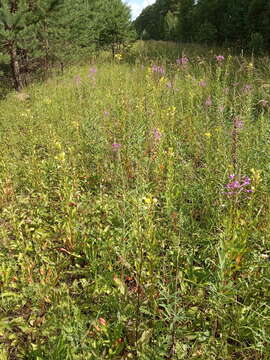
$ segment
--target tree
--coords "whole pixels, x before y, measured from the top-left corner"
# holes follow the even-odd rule
[[[113,58],[115,55],[116,49],[121,45],[136,37],[132,26],[131,19],[131,12],[129,7],[120,0],[110,0],[108,1],[102,1],[98,7],[98,16],[96,17],[97,39],[100,46],[109,46],[111,47]]]
[[[37,29],[39,23],[45,14],[53,10],[53,9],[60,0],[46,0],[42,1],[42,6],[39,1],[29,0],[0,0],[0,43],[1,51],[8,54],[10,59],[10,65],[15,89],[18,91],[22,90],[23,84],[20,60],[20,51],[24,50],[27,43],[32,45],[36,39]]]

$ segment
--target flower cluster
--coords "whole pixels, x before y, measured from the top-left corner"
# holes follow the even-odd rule
[[[186,66],[188,64],[189,60],[185,55],[184,57],[176,59],[176,63],[181,66]]]
[[[154,128],[153,131],[153,137],[155,141],[157,141],[161,140],[162,134],[158,128]]]
[[[224,61],[225,59],[226,58],[222,55],[218,55],[217,57],[216,55],[216,59],[218,63],[220,63]]]
[[[153,72],[163,74],[165,74],[165,71],[163,67],[161,66],[153,65],[151,69],[152,71]]]
[[[248,176],[244,176],[237,179],[237,176],[233,174],[232,173],[229,177],[231,181],[225,186],[227,190],[227,192],[225,192],[226,195],[231,196],[240,194],[241,192],[248,193],[252,193],[253,191],[251,188],[251,180]]]
[[[121,144],[117,143],[113,143],[112,145],[112,149],[113,151],[117,151],[121,148]]]

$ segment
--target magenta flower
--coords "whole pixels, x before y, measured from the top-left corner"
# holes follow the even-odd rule
[[[117,143],[113,143],[112,146],[113,151],[116,151],[120,149],[121,148],[121,144]]]
[[[156,127],[153,131],[153,136],[156,141],[159,141],[161,139],[162,135],[158,129]]]
[[[91,67],[89,70],[90,75],[92,73],[93,74],[97,73],[97,68],[95,67]]]
[[[201,87],[206,87],[207,83],[206,85],[206,81],[202,80],[197,84]]]
[[[235,130],[241,130],[244,126],[244,121],[240,119],[240,117],[238,116],[236,117],[235,117],[233,121],[233,125]]]
[[[181,66],[186,66],[188,64],[189,60],[186,56],[184,56],[181,58],[176,59],[176,63]]]
[[[217,57],[216,55],[216,59],[218,63],[220,63],[224,61],[225,59],[226,58],[222,55],[218,55]]]
[[[232,181],[230,181],[225,187],[228,191],[224,193],[229,196],[236,195],[240,194],[241,192],[248,193],[252,193],[253,191],[250,186],[251,184],[251,179],[247,176],[238,177],[239,180],[238,181],[236,175],[232,174],[230,175],[229,176],[230,180],[234,180]]]
[[[218,109],[221,113],[222,112],[225,110],[225,106],[219,106]]]
[[[208,96],[207,100],[205,102],[205,106],[209,107],[212,106],[212,101],[211,96]]]
[[[243,92],[247,94],[248,93],[252,90],[252,86],[248,84],[246,84],[242,89]]]
[[[165,74],[165,71],[163,67],[161,66],[153,65],[152,67],[152,71],[157,73],[164,74]]]

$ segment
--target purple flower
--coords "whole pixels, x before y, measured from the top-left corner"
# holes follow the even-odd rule
[[[157,73],[164,74],[165,74],[165,71],[163,67],[161,66],[153,65],[152,67],[152,71]]]
[[[240,182],[236,180],[234,181],[233,181],[225,186],[227,187],[225,188],[232,189],[236,189],[241,187],[240,183],[238,183]]]
[[[116,151],[120,149],[121,148],[121,144],[117,143],[113,143],[112,146],[113,151]]]
[[[241,120],[239,116],[238,116],[233,120],[234,126],[234,128],[238,130],[241,130],[244,126],[244,121]]]
[[[243,179],[242,187],[243,186],[250,185],[251,181],[251,179],[247,176],[246,175]]]
[[[181,66],[186,66],[188,64],[189,60],[186,56],[184,56],[181,58],[176,59],[176,63]]]
[[[96,67],[92,67],[89,69],[89,73],[92,74],[98,73],[97,72],[97,68]]]
[[[205,102],[205,106],[209,107],[212,106],[212,101],[211,96],[208,96],[207,100]]]
[[[229,175],[230,180],[234,180],[232,181],[231,181],[225,186],[227,190],[230,190],[224,193],[229,196],[236,195],[240,194],[241,192],[248,193],[252,193],[253,191],[250,187],[251,183],[251,179],[247,176],[238,177],[239,180],[236,179],[236,175],[233,174]]]
[[[248,84],[246,84],[242,89],[242,90],[244,93],[248,93],[252,90],[252,86]]]
[[[220,55],[216,56],[217,63],[218,62],[220,63],[225,60],[225,57],[223,55]]]
[[[109,111],[104,111],[104,116],[109,116],[110,115]]]
[[[202,80],[197,84],[201,87],[206,87],[207,83],[206,85],[206,81]]]
[[[153,136],[156,141],[159,141],[161,139],[162,135],[158,129],[156,127],[153,131]]]

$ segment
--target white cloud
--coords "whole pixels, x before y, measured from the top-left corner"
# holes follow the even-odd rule
[[[138,16],[139,16],[142,10],[146,7],[154,3],[156,1],[154,0],[126,0],[126,3],[131,7],[132,13],[132,18],[134,19]]]

